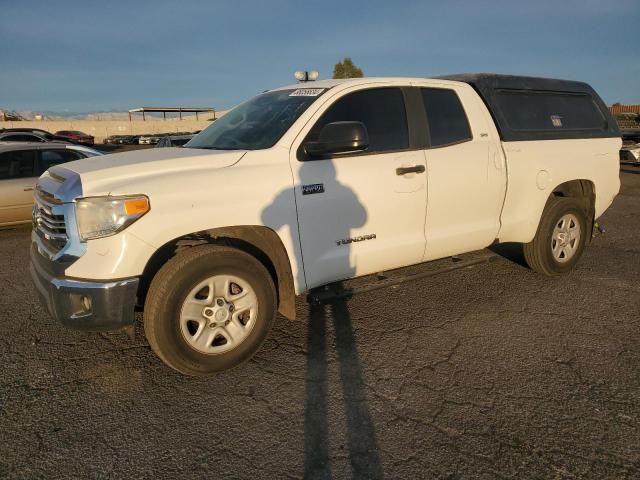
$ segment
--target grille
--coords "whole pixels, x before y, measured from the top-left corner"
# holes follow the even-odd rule
[[[33,229],[41,240],[44,247],[49,255],[53,256],[66,246],[68,239],[64,215],[62,214],[55,214],[53,211],[60,202],[52,196],[41,190],[37,190],[33,211]]]

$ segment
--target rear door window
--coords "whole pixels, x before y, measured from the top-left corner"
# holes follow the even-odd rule
[[[20,150],[18,151],[11,151],[0,154],[0,180],[14,179],[34,177],[35,163],[36,154],[34,150]]]
[[[421,88],[421,94],[428,121],[428,127],[430,139],[430,145],[433,147],[439,147],[468,141],[472,139],[472,135],[465,111],[455,91],[450,89],[432,88]]]

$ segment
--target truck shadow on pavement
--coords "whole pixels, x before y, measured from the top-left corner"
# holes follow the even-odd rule
[[[328,323],[332,320],[334,331],[340,383],[342,388],[347,425],[348,454],[351,468],[352,478],[382,478],[382,471],[376,439],[375,428],[368,406],[350,313],[345,299],[339,299],[323,304],[311,302],[307,338],[307,351],[304,432],[304,448],[305,454],[304,479],[320,479],[331,478],[328,414],[327,335]]]
[[[374,425],[368,406],[351,318],[345,299],[332,299],[331,302],[317,303],[310,299],[306,365],[304,429],[304,479],[331,479],[329,415],[329,385],[327,339],[331,321],[334,330],[338,371],[345,410],[348,454],[352,478],[376,479],[382,476]],[[283,190],[263,211],[261,217],[264,224],[276,231],[284,226],[281,214],[295,197],[295,188],[301,188],[297,206],[298,221],[289,225],[289,232],[302,231],[302,239],[292,238],[292,243],[316,242],[324,247],[307,251],[307,273],[318,267],[318,258],[325,256],[330,265],[325,267],[335,275],[347,278],[355,277],[355,267],[351,263],[351,243],[342,244],[337,240],[349,238],[367,224],[367,211],[352,188],[339,179],[333,160],[327,159],[301,163],[296,187]],[[310,198],[302,199],[304,185],[322,185],[322,192]],[[333,283],[334,288],[341,289],[341,283]]]

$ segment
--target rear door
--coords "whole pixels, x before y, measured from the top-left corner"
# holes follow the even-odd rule
[[[37,179],[35,172],[36,166],[36,150],[19,150],[0,153],[0,225],[30,221],[33,202],[33,193]]]
[[[428,173],[427,177],[429,194],[426,225],[426,235],[427,241],[424,260],[429,260],[484,248],[494,241],[499,230],[500,211],[503,204],[506,186],[506,171],[503,158],[497,147],[495,128],[483,103],[471,88],[445,87],[419,88],[426,113],[429,138],[429,146],[425,151]]]

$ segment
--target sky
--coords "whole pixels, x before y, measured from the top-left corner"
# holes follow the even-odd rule
[[[430,76],[467,72],[490,72],[552,77],[587,81],[608,103],[640,104],[640,0],[488,0],[464,1],[374,0],[272,1],[244,0],[138,0],[81,0],[0,0],[0,108],[24,111],[84,112],[124,110],[141,106],[199,106],[226,109],[266,89],[293,83],[294,70],[318,70],[321,78],[331,78],[334,64],[348,55],[367,76]]]

